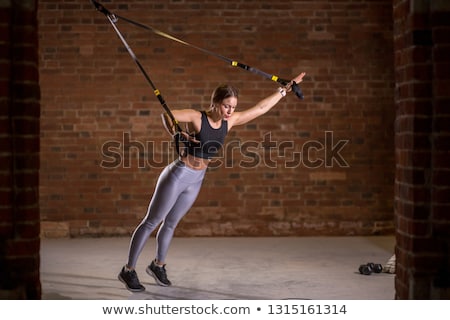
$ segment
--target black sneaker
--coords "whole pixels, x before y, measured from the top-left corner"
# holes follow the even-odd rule
[[[164,264],[162,267],[158,266],[152,261],[150,265],[146,268],[146,272],[151,276],[154,278],[158,285],[163,286],[170,286],[171,282],[168,280]]]
[[[126,271],[124,266],[118,276],[118,279],[123,283],[124,283],[127,289],[132,292],[140,292],[145,290],[145,288],[139,281],[137,274],[135,270]]]

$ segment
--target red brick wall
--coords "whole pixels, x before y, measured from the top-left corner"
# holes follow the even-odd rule
[[[449,21],[450,11],[450,4],[442,1],[430,2],[396,0],[394,4],[394,27],[396,73],[397,112],[396,123],[396,165],[395,204],[397,231],[396,235],[397,241],[396,252],[397,262],[396,295],[398,299],[450,299],[450,226],[448,216],[450,206],[449,135],[450,131],[449,90],[450,85],[449,70],[450,43],[448,35],[450,31]]]
[[[391,234],[394,228],[393,209],[394,154],[393,123],[395,114],[391,1],[283,1],[222,1],[210,2],[188,0],[184,1],[110,1],[103,4],[113,12],[170,33],[187,41],[287,79],[305,70],[307,76],[302,86],[306,98],[302,102],[291,95],[265,116],[231,132],[219,168],[210,168],[195,206],[180,224],[176,234],[185,236],[342,235]],[[152,91],[113,31],[105,16],[95,10],[89,1],[59,1],[43,0],[39,2],[40,70],[42,94],[40,199],[43,233],[47,236],[120,235],[129,234],[144,215],[161,167],[173,158],[173,151],[167,148],[168,138],[162,129],[159,116],[162,110]],[[276,84],[259,76],[226,65],[223,61],[130,25],[120,19],[118,26],[171,108],[206,108],[211,91],[221,82],[235,84],[241,91],[238,109],[248,108],[277,88]]]
[[[5,2],[0,3],[0,118],[0,280],[0,299],[40,299],[41,290],[39,277],[40,219],[38,202],[39,168],[39,118],[40,114],[39,95],[37,15],[37,0]]]

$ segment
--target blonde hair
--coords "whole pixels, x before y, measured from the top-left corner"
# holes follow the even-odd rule
[[[238,98],[239,93],[238,89],[230,85],[224,84],[219,86],[212,92],[211,99],[210,109],[212,109],[216,104],[220,104],[223,100],[228,98],[230,97],[234,97]]]

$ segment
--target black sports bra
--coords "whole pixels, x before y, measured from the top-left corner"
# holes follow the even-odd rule
[[[220,128],[216,129],[211,127],[209,122],[205,111],[200,112],[202,115],[200,132],[195,134],[193,137],[201,143],[188,142],[186,143],[187,153],[196,157],[206,159],[210,159],[215,156],[222,147],[226,136],[228,132],[228,125],[227,121],[223,120]]]

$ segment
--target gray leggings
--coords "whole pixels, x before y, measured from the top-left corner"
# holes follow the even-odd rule
[[[164,262],[177,224],[192,206],[196,199],[200,190],[205,174],[206,170],[197,170],[189,168],[180,160],[176,160],[167,166],[162,172],[157,182],[154,193],[148,207],[147,214],[132,235],[129,251],[128,263],[128,267],[135,267],[139,256],[151,234],[162,221],[156,236],[157,241],[156,258],[160,261]]]

